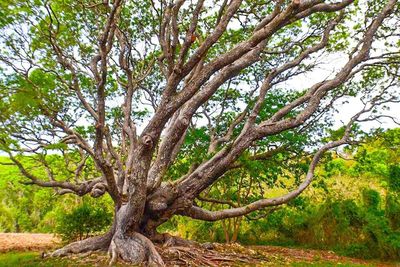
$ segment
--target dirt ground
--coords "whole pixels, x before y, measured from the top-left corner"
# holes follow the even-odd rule
[[[53,248],[59,244],[60,240],[50,234],[18,233],[0,233],[0,252],[15,251],[28,251],[32,250],[36,251],[41,250],[45,250]]]
[[[306,265],[317,262],[327,262],[333,266],[337,266],[349,264],[354,264],[358,266],[368,266],[385,267],[400,266],[400,263],[394,263],[374,261],[367,261],[340,256],[330,251],[279,247],[275,246],[242,246],[238,244],[217,244],[213,243],[206,247],[158,247],[157,249],[161,254],[166,262],[167,266],[274,266],[290,266],[294,263],[306,263]],[[0,253],[11,251],[49,251],[60,245],[60,240],[50,234],[4,233],[0,233]],[[98,264],[107,262],[109,258],[105,254],[94,253],[91,255],[73,255],[67,258],[76,263],[88,266],[99,266]],[[127,266],[122,263],[118,266]]]
[[[317,263],[326,263],[319,266],[353,266],[400,267],[400,263],[375,261],[369,261],[340,256],[331,251],[327,251],[307,249],[278,247],[279,246],[243,246],[239,244],[213,244],[214,248],[211,250],[207,250],[196,248],[183,248],[177,249],[176,247],[166,248],[160,251],[168,266],[292,266],[293,264],[304,263],[299,266],[311,266]]]

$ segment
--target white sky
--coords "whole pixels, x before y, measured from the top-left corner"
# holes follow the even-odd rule
[[[347,61],[347,55],[332,54],[325,58],[326,62],[312,72],[301,75],[286,83],[292,88],[300,90],[306,88],[307,88],[316,83],[322,81],[335,75]],[[358,97],[347,97],[348,103],[343,104],[341,103],[343,99],[338,100],[335,106],[339,112],[333,114],[334,124],[334,128],[339,128],[348,122],[350,118],[363,108],[363,104]],[[393,128],[400,127],[394,121],[388,118],[384,118],[379,121],[374,121],[362,122],[361,126],[363,130],[367,130],[380,127],[385,128]],[[382,112],[383,114],[394,117],[398,121],[400,121],[400,103],[395,104],[389,104],[390,110]]]

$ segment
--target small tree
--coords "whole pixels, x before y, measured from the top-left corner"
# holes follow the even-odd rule
[[[85,203],[75,208],[70,212],[59,215],[58,221],[58,225],[56,231],[61,237],[65,241],[72,241],[81,240],[87,238],[91,235],[98,233],[102,231],[111,224],[111,219],[110,214],[106,210],[99,207],[92,207]]]
[[[209,221],[238,217],[270,207],[281,205],[296,197],[310,185],[316,165],[325,151],[350,142],[354,122],[381,118],[383,114],[375,113],[379,105],[398,101],[398,94],[392,90],[398,83],[399,5],[396,0],[380,1],[366,0],[355,3],[351,0],[331,1],[309,0],[249,1],[238,0],[222,1],[186,0],[100,1],[16,1],[1,2],[1,31],[0,60],[1,64],[0,139],[1,148],[27,179],[25,183],[54,188],[58,194],[90,195],[94,197],[109,193],[115,204],[114,224],[107,234],[71,244],[54,252],[54,256],[109,248],[113,261],[118,257],[134,263],[146,261],[150,264],[164,265],[152,242],[165,242],[165,236],[157,233],[156,228],[176,214]],[[363,104],[360,111],[352,117],[335,140],[321,145],[311,159],[303,181],[280,197],[250,199],[236,207],[212,211],[200,207],[199,196],[233,168],[255,172],[254,165],[242,162],[264,162],[288,150],[293,136],[307,136],[292,154],[306,147],[312,149],[325,134],[320,126],[336,107],[337,100],[349,97],[360,99]],[[298,90],[287,89],[305,75],[312,75],[318,81]],[[27,168],[21,161],[21,156],[28,157],[39,168],[46,170],[47,178],[34,168]],[[344,59],[338,71],[327,61],[339,55]],[[320,63],[327,63],[332,75],[317,74]],[[311,129],[319,130],[316,135],[302,135]],[[64,164],[51,158],[62,157]],[[188,164],[176,168],[183,161]]]

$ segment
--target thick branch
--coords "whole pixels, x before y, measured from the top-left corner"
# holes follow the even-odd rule
[[[329,143],[320,148],[314,156],[310,164],[305,180],[301,183],[299,187],[289,193],[282,196],[268,199],[262,199],[242,207],[240,207],[218,211],[208,211],[196,206],[193,206],[182,214],[195,219],[199,219],[209,221],[213,221],[246,215],[252,212],[263,209],[267,207],[276,206],[284,204],[288,202],[296,197],[300,194],[310,185],[312,181],[314,176],[314,172],[317,165],[323,154],[328,150],[347,143],[348,142],[351,126],[355,120],[352,120],[352,122],[348,124],[346,132],[344,136],[340,140]]]

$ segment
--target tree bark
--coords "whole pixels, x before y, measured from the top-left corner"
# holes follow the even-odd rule
[[[131,208],[129,204],[125,204],[116,212],[116,229],[110,243],[108,251],[111,259],[109,264],[112,264],[119,258],[127,262],[134,264],[140,264],[146,261],[146,266],[166,266],[151,240],[141,233],[139,228],[134,225],[127,229],[126,221],[141,221],[142,218],[137,214],[138,218],[133,219],[131,218],[132,214]]]
[[[101,236],[92,237],[87,239],[71,243],[64,247],[57,250],[50,254],[50,256],[55,257],[60,257],[67,256],[70,254],[74,254],[87,252],[94,251],[107,251],[109,247],[111,240],[113,236],[113,231],[111,230],[105,234]]]
[[[108,252],[110,259],[110,265],[114,263],[119,259],[134,264],[141,264],[145,263],[146,266],[165,266],[165,265],[160,255],[157,251],[152,241],[142,233],[140,229],[131,228],[129,229],[126,228],[126,222],[132,218],[130,218],[131,212],[127,211],[129,204],[124,204],[116,213],[115,218],[110,230],[106,234],[71,243],[53,252],[48,256],[55,257],[62,257],[74,254],[97,251],[101,251]],[[155,233],[155,227],[160,224],[151,224],[145,229],[153,229],[148,233]],[[166,242],[166,237],[159,241]],[[140,221],[142,218],[136,218],[135,221]]]
[[[146,261],[146,266],[165,266],[165,265],[160,255],[157,251],[153,243],[148,238],[141,234],[136,232],[128,235],[124,235],[118,230],[113,237],[111,241],[109,249],[109,253],[111,258],[110,264],[114,263],[118,258],[120,258],[125,261],[134,264],[140,264]]]

